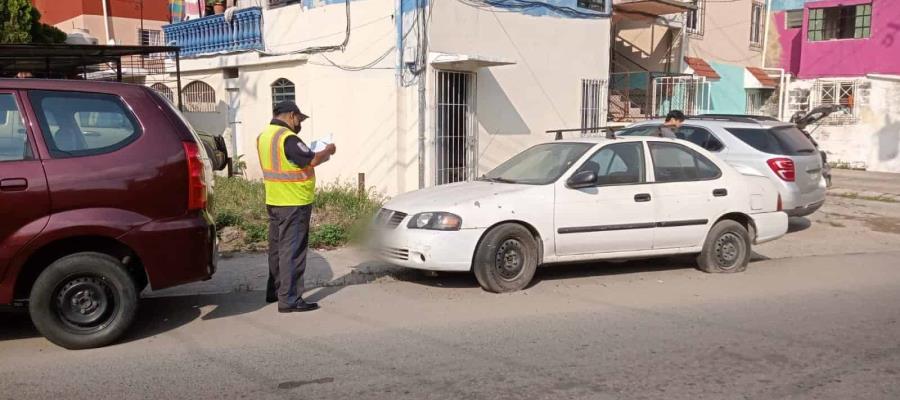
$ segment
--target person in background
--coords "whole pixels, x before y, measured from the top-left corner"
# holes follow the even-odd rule
[[[660,126],[657,136],[668,138],[677,138],[676,133],[686,119],[684,113],[679,110],[672,110],[666,116],[664,124]]]
[[[275,105],[273,112],[274,117],[268,126],[257,138],[257,147],[264,180],[267,210],[269,218],[268,238],[269,242],[268,259],[270,276],[266,299],[267,303],[278,301],[278,311],[282,313],[300,312],[316,310],[319,305],[307,302],[302,298],[303,278],[307,262],[308,240],[312,206],[315,195],[315,168],[327,161],[336,153],[336,147],[330,143],[322,151],[314,152],[298,137],[302,122],[308,118],[293,101],[285,101]]]

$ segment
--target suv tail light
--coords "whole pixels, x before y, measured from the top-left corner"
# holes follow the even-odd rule
[[[187,162],[188,174],[188,210],[192,211],[205,209],[207,205],[207,189],[204,180],[204,166],[200,154],[201,149],[197,143],[193,142],[183,142]]]
[[[795,167],[794,163],[791,159],[787,158],[774,158],[767,161],[769,166],[775,174],[779,176],[783,180],[789,182],[795,182]]]

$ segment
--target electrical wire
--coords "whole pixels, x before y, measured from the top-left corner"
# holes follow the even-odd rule
[[[258,50],[257,51],[260,55],[267,56],[276,56],[298,54],[313,54],[339,51],[343,52],[349,43],[351,32],[351,25],[350,0],[345,0],[346,18],[346,22],[345,37],[342,43],[338,45],[322,46],[316,46],[294,51],[278,53],[274,53]]]

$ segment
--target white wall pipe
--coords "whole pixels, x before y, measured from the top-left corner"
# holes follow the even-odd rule
[[[765,27],[763,44],[762,51],[761,67],[766,68],[766,61],[767,51],[769,36],[771,5],[772,0],[767,0],[764,12],[762,16],[765,18]]]
[[[106,37],[106,43],[109,44],[112,38],[110,36],[110,23],[107,4],[108,0],[101,0],[103,12],[104,21],[104,25]]]

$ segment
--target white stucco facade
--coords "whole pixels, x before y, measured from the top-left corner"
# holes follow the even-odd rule
[[[843,166],[881,172],[900,172],[900,76],[881,76],[871,75],[867,77],[853,78],[822,78],[818,82],[854,82],[858,84],[854,98],[855,104],[851,122],[836,124],[822,124],[817,128],[813,126],[809,128],[814,138],[828,155],[829,162]],[[810,91],[810,99],[816,98],[815,85],[817,80],[795,80],[790,83],[789,91]]]
[[[344,2],[326,2],[314,5],[293,4],[272,9],[263,6],[263,53],[251,52],[196,57],[181,60],[182,87],[198,80],[212,86],[216,100],[215,112],[188,112],[184,114],[197,129],[223,135],[247,166],[245,177],[260,179],[255,139],[271,119],[272,83],[283,78],[295,84],[296,102],[310,117],[299,136],[307,142],[332,134],[339,152],[316,172],[320,185],[339,180],[355,182],[359,172],[366,175],[366,185],[390,196],[419,188],[419,85],[410,70],[418,42],[414,22],[417,11],[394,0],[355,0],[350,3],[352,22],[350,38],[346,50],[312,54],[288,54],[311,47],[341,44],[345,36],[346,10]],[[583,79],[608,80],[610,26],[608,17],[577,18],[476,8],[458,1],[441,1],[429,6],[427,67],[418,77],[425,80],[425,111],[424,174],[426,187],[436,184],[437,152],[438,72],[443,70],[470,73],[473,80],[469,105],[473,122],[473,174],[481,174],[530,145],[554,138],[549,129],[581,128]],[[237,78],[225,78],[225,69],[232,75],[237,70]],[[401,45],[398,32],[407,34]],[[606,115],[605,102],[598,114]],[[399,67],[402,56],[404,73]]]

